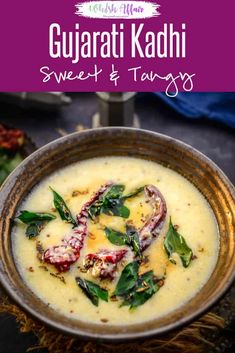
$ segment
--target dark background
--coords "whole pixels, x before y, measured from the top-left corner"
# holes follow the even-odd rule
[[[179,139],[191,145],[199,150],[213,160],[224,172],[229,177],[233,184],[235,184],[235,130],[230,129],[221,124],[212,122],[205,119],[195,120],[187,119],[176,113],[161,102],[157,97],[144,95],[136,98],[136,111],[139,117],[142,128],[166,134]],[[62,107],[58,110],[49,112],[37,109],[22,109],[12,104],[0,102],[0,122],[22,129],[29,135],[36,144],[39,147],[59,137],[61,128],[68,133],[75,131],[77,125],[81,124],[87,127],[91,127],[91,118],[97,109],[97,101],[94,93],[75,93],[70,95],[72,99],[72,104]],[[14,319],[9,315],[0,315],[0,353],[21,353],[26,352],[27,348],[31,346],[37,342],[34,336],[30,334],[20,334]],[[234,348],[226,352],[234,352]]]

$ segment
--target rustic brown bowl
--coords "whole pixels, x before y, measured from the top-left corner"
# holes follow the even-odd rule
[[[160,335],[188,323],[204,313],[222,297],[234,280],[235,250],[234,242],[235,226],[235,192],[232,185],[224,174],[215,164],[202,154],[191,147],[175,139],[159,134],[148,131],[126,128],[102,128],[72,134],[57,140],[41,148],[28,157],[8,178],[1,189],[0,197],[0,280],[2,285],[13,300],[24,310],[35,318],[48,325],[63,332],[84,338],[117,341],[121,341],[147,337],[151,335]],[[218,223],[221,244],[218,261],[215,270],[206,284],[196,296],[185,305],[164,317],[140,324],[128,326],[114,326],[90,324],[67,318],[50,308],[33,294],[18,272],[12,254],[11,228],[18,206],[33,186],[54,171],[76,161],[98,156],[107,156],[114,155],[134,156],[160,163],[176,171],[184,176],[196,186],[208,200],[215,214]]]

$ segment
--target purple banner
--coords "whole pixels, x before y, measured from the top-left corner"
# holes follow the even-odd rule
[[[164,91],[171,96],[175,96],[178,91],[235,91],[234,7],[234,0],[228,0],[218,5],[215,1],[163,0],[150,1],[146,4],[142,1],[98,1],[83,5],[85,1],[65,0],[42,0],[38,2],[30,0],[2,1],[0,16],[0,42],[1,48],[0,91]]]

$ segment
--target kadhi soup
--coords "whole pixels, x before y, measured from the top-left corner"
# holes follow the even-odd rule
[[[192,299],[207,282],[216,265],[219,249],[219,235],[215,217],[207,201],[195,186],[178,173],[157,163],[130,157],[100,157],[74,163],[51,174],[34,187],[17,210],[17,217],[13,231],[13,252],[17,267],[24,281],[35,294],[51,308],[67,317],[97,324],[116,325],[129,325],[148,321],[165,315],[179,308]]]

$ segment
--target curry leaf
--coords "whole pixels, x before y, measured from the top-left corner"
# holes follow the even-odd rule
[[[20,164],[23,159],[20,153],[13,154],[3,149],[0,149],[0,186],[2,183],[11,172],[15,169],[18,164]]]
[[[141,187],[139,188],[134,191],[129,193],[129,194],[122,196],[122,199],[126,199],[131,198],[138,195],[140,193],[144,190],[144,187]]]
[[[122,302],[121,306],[130,306],[130,309],[133,309],[143,304],[153,296],[161,287],[157,284],[157,279],[156,279],[152,270],[145,273],[141,275],[138,275],[139,266],[137,262],[132,262],[126,266],[122,273],[118,283],[114,294],[119,296],[123,298],[123,302]]]
[[[37,236],[44,227],[46,223],[56,218],[57,217],[52,214],[48,213],[44,213],[38,212],[39,213],[32,212],[25,210],[23,210],[17,218],[22,222],[28,225],[26,229],[26,236],[30,239]]]
[[[108,239],[112,244],[117,245],[125,245],[126,243],[127,237],[125,233],[122,233],[113,229],[106,227],[105,229],[105,233]]]
[[[131,226],[127,225],[126,228],[126,233],[123,233],[107,227],[105,229],[105,233],[108,239],[112,244],[122,246],[122,245],[126,245],[130,247],[134,252],[136,257],[141,257],[141,249],[139,240],[139,236],[135,228]]]
[[[41,221],[50,221],[56,218],[56,216],[52,214],[48,213],[36,212],[38,213],[27,211],[28,210],[23,210],[17,218],[24,223],[27,224],[34,222]]]
[[[139,236],[136,229],[133,227],[128,225],[126,226],[127,238],[127,245],[129,245],[131,247],[135,254],[135,256],[140,257],[142,256],[141,252],[141,248],[139,238]]]
[[[26,236],[30,239],[37,236],[44,227],[46,222],[44,221],[38,221],[31,223],[27,226],[26,231]]]
[[[139,263],[136,261],[129,263],[123,270],[116,287],[114,294],[120,296],[124,295],[129,293],[131,289],[135,286],[138,277]]]
[[[5,165],[5,169],[6,169],[8,173],[10,173],[21,163],[23,159],[21,155],[18,153],[13,156],[14,157],[9,157],[9,158],[6,164]]]
[[[101,209],[101,213],[108,214],[106,215],[116,216],[124,218],[128,218],[130,214],[130,213],[129,209],[125,206],[123,204],[121,200],[122,199],[117,199],[117,201],[113,202],[108,206],[102,206]]]
[[[108,192],[106,193],[105,197],[109,199],[112,198],[110,199],[115,199],[121,197],[124,190],[125,190],[125,186],[120,184],[114,184],[116,185],[112,185]]]
[[[117,184],[112,186],[109,190],[102,198],[91,205],[88,212],[90,217],[90,218],[94,219],[93,218],[98,216],[103,213],[108,215],[117,216],[124,218],[128,218],[130,214],[130,210],[124,205],[125,200],[131,197],[133,197],[140,193],[143,189],[143,187],[138,189],[133,192],[123,196],[123,192],[125,188],[125,186],[120,184]]]
[[[51,189],[53,193],[54,201],[54,205],[57,210],[58,211],[61,218],[63,220],[67,222],[72,224],[75,228],[76,224],[76,222],[71,213],[71,212],[63,199],[56,191],[51,188]]]
[[[149,271],[139,276],[135,288],[131,291],[122,304],[122,306],[125,305],[130,305],[130,309],[133,309],[141,305],[142,305],[148,300],[158,291],[160,287],[156,284],[156,279],[155,281],[153,271]]]
[[[126,218],[128,218],[130,213],[129,209],[125,206],[124,207],[124,202],[121,198],[123,192],[126,186],[117,184],[112,186],[111,187],[108,191],[102,198],[91,205],[88,211],[90,218],[94,218],[98,216],[103,213],[104,214]]]
[[[169,227],[164,242],[164,246],[169,258],[171,262],[175,263],[174,259],[172,257],[173,254],[176,253],[178,254],[181,260],[184,267],[188,267],[192,259],[193,253],[191,249],[188,246],[185,240],[182,235],[179,234],[175,229],[172,223],[171,218],[170,220]]]
[[[108,292],[107,290],[102,288],[98,285],[90,281],[83,279],[79,278],[81,277],[76,277],[76,279],[75,279],[78,285],[82,290],[84,293],[93,304],[93,305],[98,306],[99,302],[99,299],[103,300],[107,302],[108,302]]]
[[[101,208],[102,202],[97,201],[89,207],[88,212],[90,218],[93,219],[100,215],[101,211]]]
[[[109,215],[118,216],[124,218],[128,218],[130,213],[129,209],[125,206],[124,207],[124,202],[121,197],[125,187],[124,185],[120,185],[116,184],[118,185],[113,185],[110,189],[104,196],[102,199],[102,204],[100,208],[100,213],[103,213]]]

